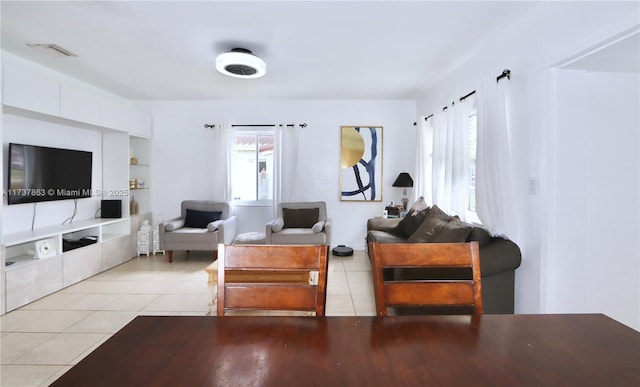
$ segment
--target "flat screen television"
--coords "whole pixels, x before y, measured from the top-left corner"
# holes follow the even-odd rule
[[[31,145],[10,143],[9,147],[8,190],[7,188],[8,204],[16,204],[58,200],[86,198],[91,196],[92,171],[92,152],[76,150],[55,148]]]

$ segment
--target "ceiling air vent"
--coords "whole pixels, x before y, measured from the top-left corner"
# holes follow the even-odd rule
[[[69,57],[77,57],[77,55],[55,44],[27,44],[27,46],[38,49],[49,54],[49,55]]]

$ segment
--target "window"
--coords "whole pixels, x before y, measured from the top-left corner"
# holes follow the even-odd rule
[[[232,167],[231,173],[232,177],[232,199],[237,202],[252,203],[271,203],[273,196],[273,172],[274,150],[274,132],[259,132],[237,131],[234,136]]]
[[[467,130],[468,162],[468,193],[467,216],[467,220],[477,223],[481,223],[476,212],[476,165],[477,143],[477,112],[475,107],[467,118]]]

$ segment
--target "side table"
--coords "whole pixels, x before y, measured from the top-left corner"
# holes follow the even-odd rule
[[[143,254],[146,254],[148,257],[150,253],[149,238],[149,231],[145,230],[141,230],[137,232],[137,253],[138,257]]]

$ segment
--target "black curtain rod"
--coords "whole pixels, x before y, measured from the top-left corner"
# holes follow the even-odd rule
[[[496,78],[496,82],[499,82],[501,79],[506,77],[509,81],[511,76],[511,72],[509,69],[505,69],[505,71],[504,69],[501,75],[500,75]]]
[[[432,114],[430,115],[425,117],[424,120],[426,121],[430,118],[434,116],[434,114]],[[418,124],[415,122],[412,124],[415,126]]]
[[[467,98],[475,94],[477,92],[474,90],[462,97],[460,97],[459,101],[462,102]]]
[[[511,76],[511,72],[509,69],[505,69],[496,79],[498,83],[501,79],[506,77],[509,81]],[[467,98],[475,94],[477,90],[474,90],[462,97],[460,97],[459,101],[462,102]],[[425,121],[434,116],[432,114],[426,117],[425,116]],[[446,106],[442,108],[442,111],[446,111],[448,107]],[[413,124],[415,127],[417,124],[415,121]],[[452,102],[452,106],[453,104],[455,102]]]
[[[232,124],[231,127],[274,127],[278,126],[278,124]],[[206,124],[205,122],[204,127],[207,128],[214,128],[217,126],[214,124]],[[308,125],[305,123],[299,124],[300,128],[304,128]],[[296,125],[294,124],[288,124],[285,126],[289,127],[293,127]]]

